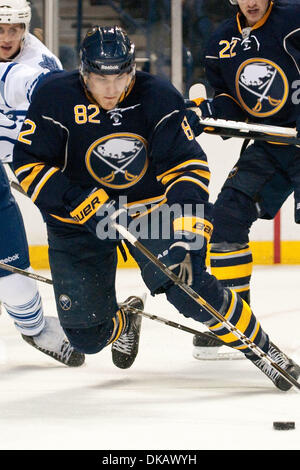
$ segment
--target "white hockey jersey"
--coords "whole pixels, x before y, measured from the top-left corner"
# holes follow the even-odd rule
[[[21,52],[13,59],[13,62],[0,62],[0,160],[3,163],[11,162],[14,144],[20,130],[28,108],[31,101],[31,96],[35,86],[40,78],[51,71],[62,69],[62,65],[58,58],[40,41],[36,37],[27,32]]]

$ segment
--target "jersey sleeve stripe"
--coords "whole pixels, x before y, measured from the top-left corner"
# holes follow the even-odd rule
[[[40,165],[40,163],[29,163],[31,164],[27,164],[20,167],[14,171],[16,175],[18,178],[20,177],[22,173],[27,172],[34,167],[38,165]]]
[[[30,174],[23,179],[20,184],[24,191],[27,193],[29,188],[37,176],[45,167],[45,165],[41,164],[36,164]]]
[[[159,181],[166,176],[177,171],[177,170],[188,169],[196,169],[200,167],[206,170],[208,170],[208,162],[204,160],[194,159],[192,159],[179,164],[174,167],[157,176],[157,180]]]
[[[300,34],[300,28],[299,28],[295,30],[290,32],[286,37],[285,35],[283,42],[284,48],[287,53],[292,59],[294,62],[297,69],[300,75],[300,70],[299,66],[297,62],[297,60],[288,50],[287,46],[287,42],[288,38],[296,33]]]
[[[161,181],[162,184],[165,185],[176,178],[177,178],[187,173],[183,172],[179,172],[177,173],[171,173],[171,174],[164,177]],[[209,181],[210,179],[210,173],[209,171],[199,170],[191,170],[189,173],[193,174],[197,176],[202,177]]]
[[[162,118],[160,120],[156,125],[154,129],[155,131],[163,121],[167,119],[174,114],[179,112],[179,110],[174,110],[174,111],[166,115]]]
[[[33,202],[35,202],[40,192],[43,188],[48,180],[57,172],[59,171],[59,169],[54,167],[51,167],[40,181],[32,194],[31,198]]]
[[[209,193],[208,185],[205,184],[199,180],[198,179],[186,176],[185,176],[178,178],[175,182],[171,183],[166,189],[166,193],[165,193],[166,195],[173,186],[182,182],[189,182],[195,184],[199,186],[207,193]]]

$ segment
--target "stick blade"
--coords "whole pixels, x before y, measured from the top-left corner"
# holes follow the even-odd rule
[[[202,98],[207,99],[207,93],[205,85],[200,83],[195,83],[197,84],[192,85],[189,90],[189,99],[191,100],[199,98]]]

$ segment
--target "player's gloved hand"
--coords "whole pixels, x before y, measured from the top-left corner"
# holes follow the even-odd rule
[[[205,264],[207,244],[212,234],[213,226],[208,220],[191,215],[191,216],[178,217],[173,221],[174,235],[174,239],[172,239],[168,252],[162,259],[162,262],[172,270],[184,282],[189,285],[193,284],[194,270],[194,262],[196,258],[202,257]]]
[[[101,239],[109,239],[113,241],[118,240],[122,238],[116,230],[112,227],[112,223],[115,222],[127,226],[130,220],[126,208],[120,207],[117,201],[110,199],[104,189],[95,188],[84,191],[81,189],[73,187],[67,192],[64,199],[66,207],[73,219],[80,224],[83,225],[91,232]]]
[[[214,118],[214,109],[212,101],[207,99],[200,98],[193,100],[184,100],[187,108],[186,113],[188,121],[195,135],[195,136],[199,136],[204,130],[206,126],[205,126],[199,122],[199,119],[210,118]]]

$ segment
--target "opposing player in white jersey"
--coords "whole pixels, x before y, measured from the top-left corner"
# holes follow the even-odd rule
[[[10,186],[3,163],[11,163],[14,143],[27,111],[31,91],[36,83],[46,72],[63,69],[60,62],[39,40],[29,33],[29,27],[31,16],[31,10],[29,4],[26,0],[0,0],[0,221],[0,262],[25,270],[31,270],[29,257],[27,240],[22,216],[15,200],[10,191]],[[13,320],[17,329],[21,334],[24,340],[36,348],[68,366],[80,366],[84,361],[84,355],[74,350],[66,339],[57,317],[45,317],[43,311],[42,300],[35,281],[30,278],[4,270],[0,268],[0,301]],[[20,67],[16,62],[24,65],[24,72],[15,84],[9,82],[14,73],[14,69]],[[19,105],[15,106],[9,98],[13,86],[14,95]],[[26,68],[25,63],[31,67]]]

